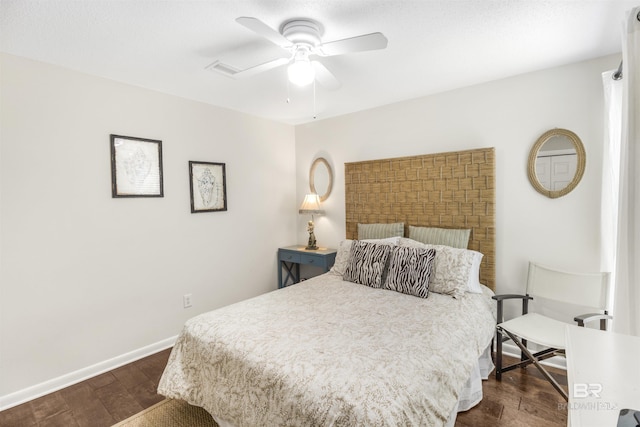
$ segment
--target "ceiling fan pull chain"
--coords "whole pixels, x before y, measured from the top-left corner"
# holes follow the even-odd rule
[[[313,85],[313,119],[316,119],[317,115],[316,106],[316,82],[314,78]]]
[[[289,79],[286,79],[286,84],[287,92],[286,103],[289,104],[290,104],[290,88]]]

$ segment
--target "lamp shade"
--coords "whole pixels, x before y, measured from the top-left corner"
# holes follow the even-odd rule
[[[311,194],[307,194],[299,210],[299,214],[324,214],[324,210],[321,209],[320,203],[320,199],[318,195],[313,193]]]

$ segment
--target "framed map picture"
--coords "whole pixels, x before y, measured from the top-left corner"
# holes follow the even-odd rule
[[[162,141],[111,134],[110,138],[111,144],[112,192],[112,197],[163,197]]]
[[[223,211],[227,211],[226,182],[225,163],[220,163],[189,161],[190,194],[191,204],[191,213]]]

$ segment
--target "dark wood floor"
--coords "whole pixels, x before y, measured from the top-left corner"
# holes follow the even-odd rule
[[[480,426],[503,427],[567,427],[567,404],[561,396],[533,365],[522,369],[516,369],[503,374],[500,382],[496,381],[494,372],[490,375],[489,379],[483,382],[483,399],[477,406],[466,412],[459,413],[454,427],[475,427]],[[566,389],[567,384],[566,371],[558,369],[550,368],[548,370],[556,380]],[[506,358],[506,364],[514,363],[515,359]]]
[[[0,412],[0,426],[6,427],[55,426],[74,427],[108,427],[162,400],[162,396],[156,395],[156,387],[169,355],[169,349],[83,382],[7,410]],[[534,367],[522,368],[504,374],[501,382],[497,382],[493,374],[483,384],[484,398],[478,406],[458,415],[456,427],[501,426],[564,427],[567,422],[566,406],[562,398]],[[560,370],[552,370],[559,382],[566,385],[566,374]]]
[[[170,350],[166,350],[143,359],[26,403],[0,412],[0,427],[29,427],[33,426],[52,427],[108,427],[164,399],[155,392],[163,370],[167,362]]]

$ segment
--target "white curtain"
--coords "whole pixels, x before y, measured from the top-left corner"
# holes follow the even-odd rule
[[[620,148],[622,124],[622,95],[623,83],[621,78],[613,79],[618,70],[613,70],[602,73],[605,107],[605,128],[603,154],[602,186],[601,221],[601,270],[611,272],[611,281],[615,284],[615,270],[618,218],[619,183],[620,163]],[[613,292],[609,296],[609,300],[613,302]]]
[[[610,268],[614,276],[613,329],[617,332],[640,336],[640,116],[640,61],[638,55],[640,51],[640,6],[628,12],[624,23],[623,40],[623,76],[621,86],[610,78],[611,73],[604,73],[605,96],[608,119],[604,156],[602,233],[603,237],[603,265]]]

